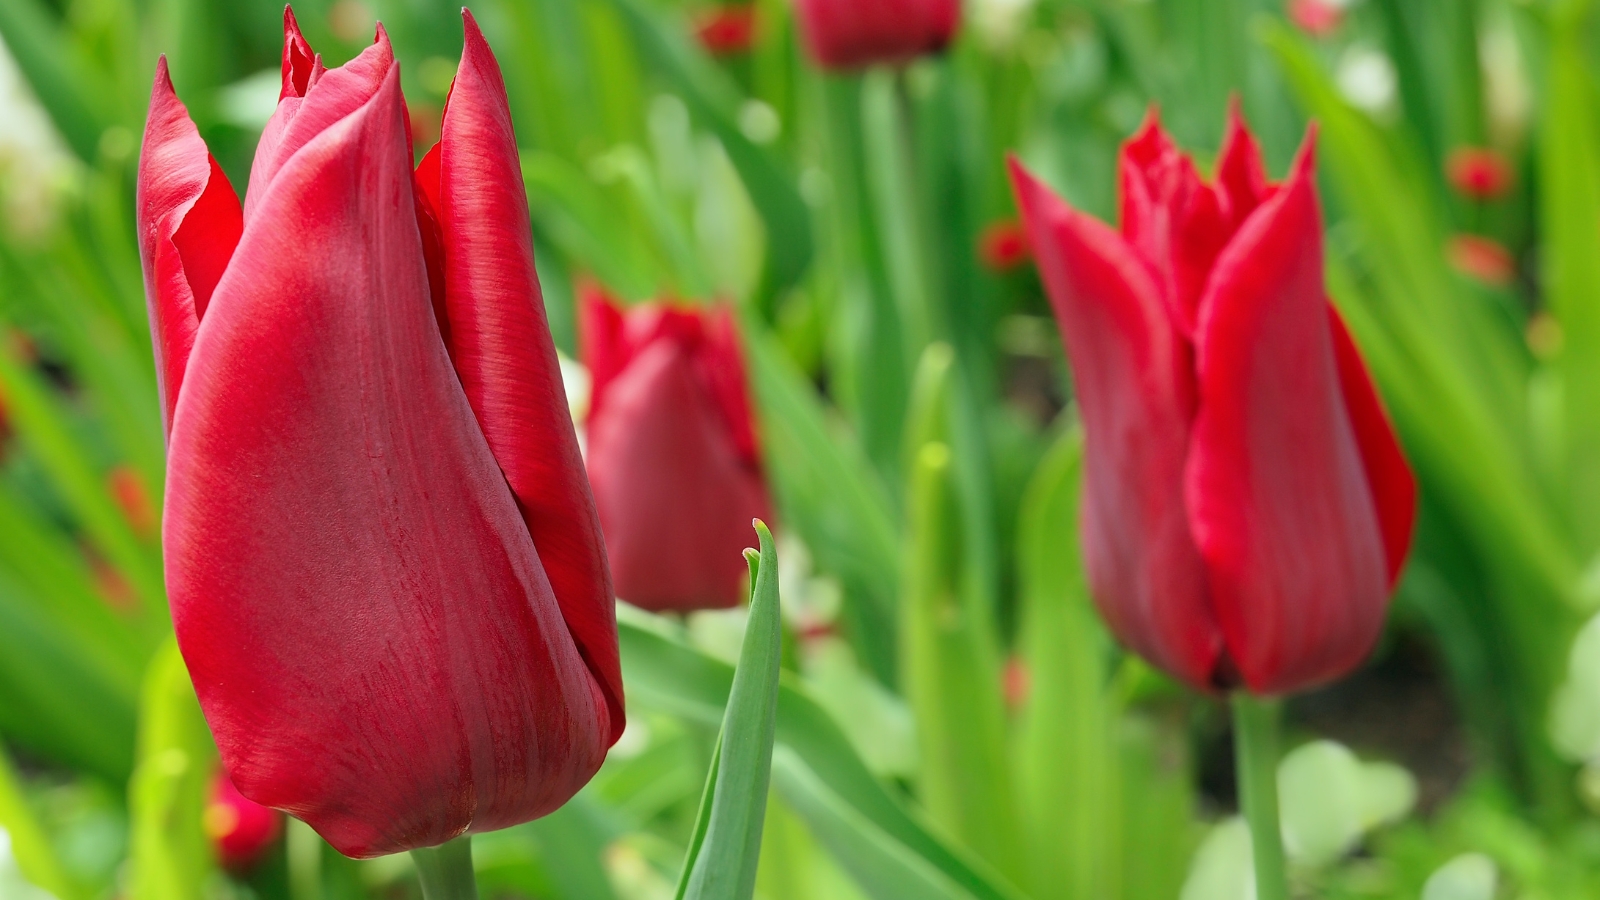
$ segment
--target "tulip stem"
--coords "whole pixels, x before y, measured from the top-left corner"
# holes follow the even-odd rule
[[[470,836],[463,836],[438,847],[419,849],[411,851],[425,900],[477,900],[478,896],[472,862]]]
[[[1258,900],[1289,900],[1289,896],[1278,804],[1277,776],[1280,705],[1277,701],[1257,698],[1244,691],[1237,691],[1232,698],[1237,779],[1240,804],[1251,834]]]

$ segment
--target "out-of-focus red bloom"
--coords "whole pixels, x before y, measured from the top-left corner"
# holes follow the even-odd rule
[[[756,10],[753,5],[725,5],[701,14],[695,22],[695,35],[702,47],[713,56],[723,57],[747,53],[753,45],[757,26]]]
[[[648,609],[681,611],[733,607],[741,601],[746,568],[743,557],[753,517],[771,522],[771,506],[763,475],[736,324],[725,305],[706,310],[652,303],[625,312],[597,289],[586,289],[583,298],[582,357],[592,374],[593,386],[588,422],[588,466],[619,598]]]
[[[106,482],[108,492],[116,503],[135,534],[141,537],[151,537],[155,535],[159,526],[159,515],[138,473],[126,465],[117,465],[108,472]]]
[[[407,106],[408,122],[414,147],[430,147],[437,143],[442,137],[441,111],[437,105],[428,101],[408,101]]]
[[[213,778],[203,820],[204,830],[211,840],[218,859],[229,871],[242,872],[249,869],[263,857],[282,832],[283,822],[279,812],[256,803],[243,796],[224,772],[220,771]]]
[[[1504,287],[1512,283],[1516,274],[1516,263],[1513,255],[1504,245],[1490,238],[1469,234],[1459,234],[1451,237],[1446,244],[1447,259],[1456,270],[1470,277],[1493,287]]]
[[[922,55],[942,51],[953,39],[961,21],[961,0],[795,0],[798,17],[807,49],[815,62],[825,69],[851,70],[877,64],[904,64]]]
[[[1500,153],[1492,149],[1471,147],[1463,147],[1453,150],[1447,158],[1446,167],[1447,178],[1454,189],[1467,198],[1480,201],[1500,198],[1510,190],[1514,182],[1514,173],[1510,162]]]
[[[1328,0],[1289,0],[1288,13],[1291,20],[1299,29],[1311,36],[1320,38],[1329,36],[1338,30],[1344,19],[1344,10]]]
[[[1043,277],[1060,323],[1085,427],[1084,552],[1095,600],[1119,639],[1164,670],[1204,690],[1242,685],[1261,695],[1297,691],[1337,678],[1361,662],[1380,632],[1390,592],[1409,550],[1415,507],[1414,479],[1355,345],[1324,292],[1321,220],[1309,141],[1285,184],[1267,181],[1255,140],[1234,111],[1216,182],[1205,182],[1154,120],[1124,148],[1121,165],[1121,232],[1069,207],[1016,163],[1013,178]]]
[[[80,541],[78,546],[89,568],[91,579],[101,597],[111,608],[120,612],[131,613],[139,608],[139,598],[133,587],[117,568],[112,565],[91,545],[84,541]]]
[[[1002,675],[1002,686],[1003,696],[1008,709],[1015,711],[1021,709],[1026,703],[1032,691],[1032,675],[1026,661],[1017,656],[1012,656],[1006,661]]]
[[[444,116],[441,141],[413,171],[398,70],[385,35],[343,67],[326,70],[287,14],[281,101],[261,136],[243,209],[172,88],[164,63],[158,68],[138,178],[138,225],[169,440],[164,546],[168,588],[179,643],[232,782],[253,801],[297,815],[348,856],[367,857],[421,847],[534,819],[557,808],[591,778],[624,725],[613,601],[599,529],[539,292],[527,205],[502,78],[489,46],[468,14],[463,55]]]
[[[1028,262],[1032,256],[1027,233],[1019,222],[1011,220],[993,222],[984,229],[979,239],[979,258],[985,267],[997,273],[1009,272]]]

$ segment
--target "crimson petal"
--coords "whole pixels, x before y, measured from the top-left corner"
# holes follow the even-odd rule
[[[137,226],[162,404],[163,422],[169,434],[186,367],[202,315],[237,245],[242,227],[239,201],[229,181],[207,149],[185,107],[174,92],[165,56],[158,63],[141,154],[137,186]]]
[[[1250,690],[1260,694],[1278,694],[1311,687],[1348,672],[1368,653],[1382,626],[1388,597],[1384,545],[1358,442],[1346,408],[1324,294],[1321,225],[1308,148],[1288,183],[1249,219],[1219,261],[1201,308],[1197,340],[1200,404],[1192,441],[1186,494],[1194,536],[1209,569],[1212,598],[1231,659]]]
[[[1376,504],[1386,555],[1388,582],[1391,591],[1397,582],[1410,549],[1417,510],[1418,490],[1415,477],[1404,455],[1398,438],[1357,346],[1336,309],[1330,303],[1328,310],[1342,393],[1361,454],[1370,489]]]
[[[1070,208],[1014,160],[1010,172],[1043,278],[1062,329],[1085,429],[1084,555],[1095,599],[1113,630],[1123,642],[1165,670],[1202,689],[1212,687],[1222,642],[1207,596],[1205,571],[1190,533],[1183,506],[1183,475],[1196,396],[1189,347],[1173,324],[1149,272],[1122,236],[1103,224]]]
[[[448,344],[452,361],[485,436],[515,495],[571,634],[609,703],[611,722],[607,746],[620,735],[624,722],[623,694],[612,593],[603,538],[571,417],[535,267],[529,212],[503,79],[495,58],[471,14],[463,11],[465,42],[462,60],[445,109],[441,142],[420,167],[418,177],[437,214],[442,248]]]
[[[198,694],[231,776],[247,798],[298,815],[347,855],[365,857],[442,843],[466,831],[497,828],[550,812],[568,799],[599,767],[610,731],[606,703],[571,639],[519,510],[463,393],[434,323],[413,205],[410,160],[397,72],[392,67],[372,100],[309,140],[279,172],[251,218],[196,339],[172,434],[164,544],[174,624]]]

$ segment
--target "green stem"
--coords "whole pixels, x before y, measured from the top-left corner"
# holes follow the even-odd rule
[[[1289,894],[1279,816],[1277,791],[1278,735],[1280,704],[1276,701],[1257,698],[1240,690],[1232,698],[1237,777],[1240,803],[1251,833],[1258,900],[1289,900]]]
[[[472,862],[470,836],[463,836],[438,847],[421,849],[411,851],[425,900],[477,900],[478,896]]]

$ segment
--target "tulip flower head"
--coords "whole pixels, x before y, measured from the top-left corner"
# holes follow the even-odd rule
[[[979,258],[985,267],[994,273],[1005,273],[1015,270],[1029,261],[1032,256],[1027,234],[1019,222],[1007,220],[993,223],[985,228],[979,239]]]
[[[1291,21],[1304,32],[1312,37],[1323,38],[1330,36],[1338,30],[1344,19],[1344,11],[1342,6],[1330,0],[1289,0],[1288,11]]]
[[[286,13],[281,101],[260,138],[243,206],[173,91],[164,62],[158,67],[138,176],[138,225],[169,446],[163,541],[167,582],[177,638],[226,769],[244,797],[302,818],[347,856],[367,857],[441,844],[461,835],[507,827],[554,811],[590,779],[624,725],[614,608],[601,537],[540,296],[518,155],[499,66],[469,14],[462,59],[443,115],[442,138],[415,169],[398,69],[385,34],[343,67],[326,69]]]
[[[853,70],[881,64],[895,65],[907,63],[920,56],[941,51],[952,41],[961,22],[961,0],[795,0],[797,15],[807,50],[817,65],[830,70]]]
[[[695,37],[703,48],[712,56],[721,57],[733,56],[749,52],[753,44],[756,31],[756,9],[754,5],[726,5],[710,10],[699,17],[695,24]]]
[[[1500,153],[1492,149],[1472,147],[1461,147],[1451,152],[1446,163],[1446,173],[1450,184],[1459,194],[1471,200],[1482,201],[1498,199],[1510,191],[1515,179],[1511,163]]]
[[[583,297],[583,360],[594,378],[588,420],[588,466],[619,598],[655,612],[734,607],[742,600],[747,569],[742,556],[753,517],[772,522],[736,327],[731,312],[722,305],[706,310],[652,303],[626,311],[592,288]]]
[[[1465,275],[1491,287],[1504,288],[1513,283],[1516,276],[1516,261],[1510,250],[1503,244],[1491,238],[1470,234],[1459,234],[1451,237],[1446,244],[1446,257],[1453,268]]]
[[[1324,290],[1321,219],[1309,140],[1284,184],[1268,182],[1254,139],[1235,110],[1214,182],[1205,182],[1154,119],[1124,147],[1121,162],[1121,227],[1118,231],[1069,206],[1015,162],[1012,179],[1070,360],[1086,437],[1082,534],[1086,566],[1097,605],[1120,640],[1160,668],[1202,690],[1243,688],[1271,696],[1313,687],[1344,675],[1364,658],[1380,633],[1390,593],[1409,549],[1416,502],[1414,479],[1359,353]]]
[[[244,797],[223,772],[218,772],[213,778],[205,811],[203,826],[212,843],[218,859],[226,869],[236,872],[246,871],[260,861],[282,832],[282,816],[276,811],[262,806]]]

